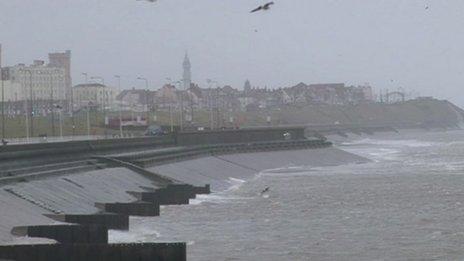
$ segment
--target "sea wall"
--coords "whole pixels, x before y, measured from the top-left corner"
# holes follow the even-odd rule
[[[257,174],[265,170],[286,167],[301,167],[308,169],[313,167],[343,165],[344,164],[353,164],[366,162],[369,160],[333,147],[326,148],[286,150],[278,151],[269,151],[219,155],[215,155],[181,161],[150,167],[147,169],[149,170],[180,181],[198,186],[206,184],[211,184],[212,191],[220,191],[228,189],[233,183],[233,179],[246,180],[252,178]]]
[[[233,131],[232,138],[221,144],[216,144],[226,132],[222,132],[211,139],[213,144],[164,148],[162,143],[151,143],[146,146],[141,140],[135,147],[142,149],[120,155],[116,154],[98,155],[91,157],[92,162],[80,161],[76,164],[89,164],[95,166],[95,170],[82,170],[77,173],[68,173],[52,172],[40,164],[34,167],[36,172],[30,174],[28,169],[21,168],[10,170],[7,176],[0,177],[0,209],[2,209],[2,219],[0,223],[0,242],[10,246],[0,246],[0,258],[19,260],[42,260],[48,254],[57,252],[56,256],[63,258],[64,252],[71,251],[73,260],[129,260],[126,254],[130,253],[141,260],[186,260],[185,243],[140,245],[108,245],[108,229],[130,230],[129,216],[151,217],[160,215],[160,205],[188,204],[197,194],[210,193],[210,189],[219,190],[226,189],[231,178],[251,178],[262,170],[291,164],[298,165],[334,165],[358,162],[361,158],[330,147],[332,143],[316,139],[311,140],[303,139],[304,128],[300,127],[291,128],[287,127],[266,131],[261,137],[256,130],[242,131]],[[62,144],[47,145],[37,150],[45,154],[47,150],[63,147],[62,153],[68,153],[68,148]],[[103,143],[99,149],[91,148],[97,151],[113,151],[110,144]],[[43,238],[49,239],[53,244],[39,244]],[[25,159],[39,157],[28,153],[26,148]],[[23,153],[16,146],[9,151]],[[33,146],[25,146],[32,151],[37,149]],[[118,150],[123,146],[119,144],[114,147]],[[8,145],[3,153],[7,155]],[[67,167],[75,168],[74,163]],[[154,168],[144,169],[147,165]],[[143,251],[135,254],[131,251]],[[7,156],[2,160],[9,160]],[[41,238],[37,242],[34,238]]]
[[[171,261],[186,261],[186,243],[146,243],[144,244],[95,244],[91,245],[85,244],[52,244],[30,245],[0,246],[0,260],[29,261],[99,261],[105,260],[112,261],[132,261],[136,260]]]
[[[196,145],[215,144],[238,143],[274,141],[282,140],[286,139],[291,140],[300,140],[305,138],[304,127],[293,127],[289,126],[287,127],[259,128],[235,129],[228,129],[220,131],[208,131],[186,132],[181,132],[176,135],[176,144],[179,146],[189,146]]]

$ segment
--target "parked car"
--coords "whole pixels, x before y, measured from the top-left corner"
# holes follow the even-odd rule
[[[150,125],[147,129],[144,134],[146,136],[158,136],[165,135],[166,133],[162,128],[161,126],[155,125]]]

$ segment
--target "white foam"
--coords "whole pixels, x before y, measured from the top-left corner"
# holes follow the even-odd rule
[[[282,174],[302,172],[308,172],[312,170],[311,166],[289,166],[285,167],[277,168],[265,170],[260,172],[260,174],[266,174],[270,173],[275,174]]]
[[[203,203],[220,204],[225,203],[250,199],[251,198],[243,197],[238,197],[230,195],[229,195],[225,192],[220,192],[222,193],[218,193],[203,195],[199,195],[194,199],[190,199],[189,202],[190,205],[198,205]]]
[[[348,142],[345,142],[341,144],[342,146],[361,145],[378,145],[389,146],[398,147],[396,146],[405,147],[428,147],[433,146],[438,144],[437,142],[433,142],[421,141],[413,139],[401,140],[380,140],[374,139],[366,138],[364,139],[356,140]]]
[[[226,190],[231,191],[236,190],[240,188],[246,181],[241,179],[230,177],[229,176],[228,183],[232,185]]]
[[[109,242],[112,243],[134,243],[132,242],[138,243],[151,242],[161,236],[161,234],[150,226],[144,225],[139,225],[134,229],[128,231],[112,230],[108,231]]]

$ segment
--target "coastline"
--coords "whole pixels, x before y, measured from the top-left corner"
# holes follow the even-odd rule
[[[462,142],[454,141],[464,135],[463,131],[445,132],[411,132],[404,136],[399,135],[390,139],[384,135],[365,136],[352,140],[340,148],[362,149],[367,156],[369,151],[374,155],[380,147],[395,149],[394,153],[381,155],[364,164],[329,165],[294,171],[290,169],[266,171],[227,191],[201,197],[195,205],[183,206],[179,209],[171,206],[163,208],[161,218],[144,220],[132,220],[134,228],[143,239],[169,240],[183,238],[189,243],[188,253],[189,260],[217,260],[226,257],[232,260],[254,260],[258,259],[275,260],[375,260],[379,259],[394,260],[414,259],[459,260],[464,256],[462,249],[464,244],[462,220],[463,213],[462,198],[464,181],[462,160],[455,160],[457,165],[452,168],[443,168],[454,162],[435,162],[429,159],[435,152],[452,148],[452,153],[460,154]],[[259,193],[265,187],[270,187],[270,191],[265,197]],[[150,237],[145,231],[157,231],[158,236]],[[118,234],[119,240],[124,241],[124,235]]]

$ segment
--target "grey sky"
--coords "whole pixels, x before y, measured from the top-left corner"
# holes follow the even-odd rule
[[[143,87],[144,82],[133,80],[138,76],[145,76],[155,88],[164,83],[167,76],[178,80],[181,76],[181,64],[184,53],[188,49],[192,64],[193,81],[205,85],[205,78],[212,78],[222,83],[241,88],[247,77],[255,85],[272,87],[289,86],[301,81],[309,83],[326,82],[344,82],[350,84],[360,84],[367,82],[377,88],[397,89],[399,86],[425,94],[449,99],[464,106],[462,87],[464,72],[464,0],[277,0],[271,11],[249,14],[250,10],[266,0],[159,0],[154,4],[143,1],[123,0],[0,0],[0,40],[4,47],[4,63],[10,65],[22,62],[28,63],[37,58],[45,59],[49,51],[63,51],[70,48],[73,52],[73,84],[83,81],[82,72],[105,77],[107,83],[114,83],[113,74],[122,74],[125,87],[134,86]]]

